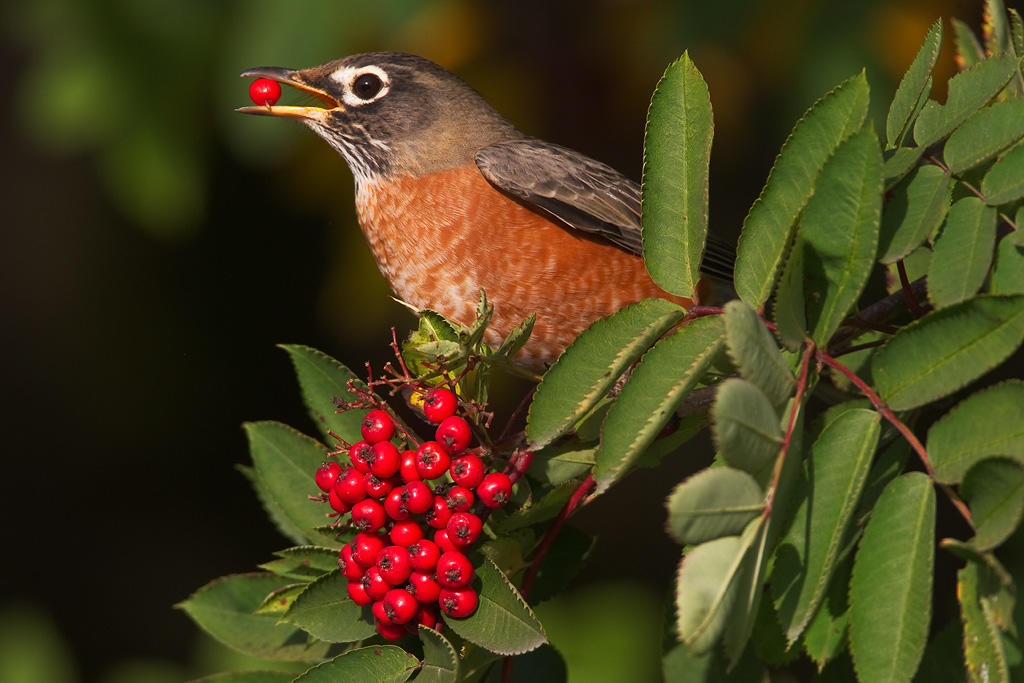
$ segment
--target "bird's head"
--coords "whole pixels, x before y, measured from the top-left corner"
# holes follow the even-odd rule
[[[306,69],[295,70],[277,67],[261,67],[248,70],[241,76],[269,78],[315,96],[323,106],[294,106],[274,105],[241,107],[238,112],[299,119],[325,140],[344,157],[358,181],[403,175],[418,176],[471,163],[477,150],[495,142],[522,136],[470,86],[440,66],[424,58],[401,53],[377,52],[354,55]]]

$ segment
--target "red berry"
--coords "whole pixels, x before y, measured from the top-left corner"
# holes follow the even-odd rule
[[[441,444],[435,441],[425,441],[417,450],[416,470],[422,479],[431,480],[441,476],[450,467],[450,455]]]
[[[419,523],[412,521],[405,521],[395,523],[390,532],[389,536],[393,544],[404,547],[407,547],[423,538],[424,533]]]
[[[446,529],[439,529],[434,533],[433,541],[438,547],[441,553],[460,550],[451,540]]]
[[[469,454],[452,459],[449,471],[453,481],[458,485],[470,489],[475,488],[482,480],[486,471],[485,467],[481,459],[477,455]]]
[[[373,615],[378,623],[392,623],[385,613],[383,599],[381,599],[373,602],[371,609]]]
[[[343,515],[351,509],[351,505],[340,498],[334,488],[328,493],[328,501],[331,508],[336,512]]]
[[[403,636],[406,632],[405,626],[401,624],[393,624],[378,620],[376,620],[376,628],[379,634],[384,638],[388,640],[396,640]]]
[[[407,623],[415,617],[417,611],[418,605],[417,599],[412,596],[409,591],[401,588],[395,588],[387,592],[383,600],[384,612],[389,622],[402,624]]]
[[[339,463],[333,462],[324,462],[318,469],[315,474],[315,483],[323,492],[328,493],[332,490],[335,483],[342,469]]]
[[[370,472],[370,467],[373,455],[372,444],[365,440],[357,442],[350,447],[349,452],[349,458],[353,466],[360,472],[364,474]]]
[[[435,542],[425,538],[418,540],[407,547],[410,557],[410,564],[413,570],[425,573],[432,573],[442,552]]]
[[[433,505],[435,496],[429,485],[421,480],[417,480],[407,483],[404,487],[404,492],[402,498],[404,506],[410,513],[417,514],[422,514],[428,511]]]
[[[373,445],[373,458],[370,467],[370,471],[376,476],[380,478],[388,478],[393,476],[398,473],[401,461],[401,457],[397,448],[394,444],[389,441],[382,441]]]
[[[364,488],[368,496],[372,498],[379,499],[383,498],[394,488],[394,481],[391,479],[382,479],[372,474],[364,474]]]
[[[384,508],[378,501],[371,499],[365,499],[353,505],[352,510],[352,522],[357,531],[364,532],[374,532],[380,529],[384,524],[386,520],[386,516]]]
[[[446,528],[449,540],[457,547],[461,548],[471,545],[478,537],[482,529],[482,523],[479,517],[474,514],[467,512],[458,512],[453,514],[449,520]]]
[[[473,576],[473,566],[469,559],[461,552],[448,551],[441,555],[436,566],[436,573],[437,581],[442,587],[451,589],[460,588],[468,584]]]
[[[468,447],[472,438],[472,433],[468,423],[463,417],[453,415],[446,418],[438,425],[436,432],[436,440],[444,446],[449,453],[459,453]]]
[[[415,571],[410,574],[408,582],[408,590],[419,602],[424,603],[432,602],[437,600],[441,587],[433,573],[427,573]]]
[[[377,556],[385,545],[384,539],[380,535],[372,533],[358,533],[349,544],[351,547],[351,557],[361,566],[365,569],[375,565]]]
[[[451,509],[448,506],[446,498],[438,495],[434,499],[432,507],[423,515],[429,526],[436,529],[442,529],[446,527],[452,513]]]
[[[476,592],[470,587],[458,589],[442,589],[438,599],[441,610],[449,616],[456,618],[461,618],[470,616],[476,610],[478,603],[478,598]]]
[[[350,504],[354,504],[366,498],[366,493],[363,482],[364,478],[363,474],[354,468],[349,468],[344,474],[339,477],[335,484],[334,490],[340,500]]]
[[[395,431],[395,426],[393,420],[387,412],[379,409],[368,411],[361,424],[361,433],[364,439],[373,444],[385,441],[389,441],[394,435]]]
[[[437,387],[428,392],[424,400],[423,408],[424,414],[429,421],[436,424],[455,414],[458,402],[455,394],[448,389],[441,387]]]
[[[346,578],[352,581],[361,579],[366,570],[358,564],[352,557],[352,549],[350,544],[346,544],[339,553],[338,565],[341,572]]]
[[[349,596],[355,604],[362,606],[370,605],[374,600],[366,593],[366,588],[361,580],[349,580],[347,584],[347,591]]]
[[[437,627],[439,623],[440,617],[437,604],[424,604],[420,603],[416,615],[411,623],[420,624],[428,628],[439,630]]]
[[[399,474],[403,482],[408,482],[421,479],[416,467],[417,457],[417,452],[414,450],[407,450],[402,452],[401,457],[401,462],[399,470]]]
[[[466,488],[457,485],[450,487],[445,497],[446,505],[454,512],[463,512],[467,511],[472,507],[474,500],[474,496],[472,492]]]
[[[374,600],[382,600],[384,596],[393,586],[385,580],[376,566],[373,566],[367,569],[362,579],[367,595]]]
[[[384,579],[394,587],[405,582],[411,573],[410,554],[406,548],[396,545],[392,545],[382,549],[378,555],[376,565]]]
[[[488,507],[495,508],[502,506],[510,499],[511,495],[512,483],[508,476],[502,473],[495,472],[486,475],[478,486],[476,490],[477,495],[482,503]]]
[[[404,487],[396,487],[387,495],[384,501],[384,508],[388,517],[395,522],[407,520],[410,516],[410,512],[405,506],[403,496],[405,489]]]
[[[249,87],[249,94],[252,101],[256,104],[262,106],[272,106],[278,101],[281,95],[281,87],[278,82],[265,78],[258,78],[251,83]]]

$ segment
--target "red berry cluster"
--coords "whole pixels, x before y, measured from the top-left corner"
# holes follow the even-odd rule
[[[512,481],[506,474],[488,471],[479,455],[465,452],[473,437],[467,420],[456,414],[459,404],[454,393],[446,388],[435,388],[426,395],[423,407],[425,416],[437,426],[434,440],[424,442],[414,450],[400,451],[391,441],[395,434],[395,423],[384,409],[370,410],[361,425],[362,440],[348,447],[348,466],[332,461],[322,463],[314,478],[332,509],[339,515],[349,514],[358,535],[339,552],[339,567],[347,580],[348,595],[359,605],[370,605],[379,634],[393,640],[420,624],[437,629],[441,612],[452,618],[468,617],[477,609],[478,595],[471,585],[475,569],[465,553],[481,533],[483,522],[472,510],[502,506],[511,496]]]

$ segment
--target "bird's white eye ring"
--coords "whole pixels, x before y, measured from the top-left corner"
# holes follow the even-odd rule
[[[331,79],[342,87],[342,104],[352,107],[362,106],[380,99],[388,93],[391,84],[387,72],[375,65],[353,66],[349,65],[340,68],[331,75]]]

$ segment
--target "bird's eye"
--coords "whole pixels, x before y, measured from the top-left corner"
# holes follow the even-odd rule
[[[383,83],[380,77],[372,73],[365,73],[358,76],[352,84],[352,90],[355,95],[361,99],[365,100],[369,100],[376,96],[382,89]]]

